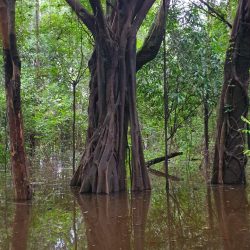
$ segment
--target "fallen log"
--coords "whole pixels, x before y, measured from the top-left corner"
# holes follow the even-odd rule
[[[153,165],[161,162],[165,160],[165,156],[161,157],[160,157],[147,161],[146,163],[146,167],[148,168]],[[183,154],[183,152],[175,152],[173,153],[172,153],[168,155],[168,159],[170,159]]]
[[[151,166],[158,163],[163,162],[165,160],[165,156],[161,157],[159,157],[148,161],[146,162],[146,166],[151,174],[153,174],[157,176],[166,178],[165,172],[164,174],[163,172],[150,168],[150,166]],[[168,155],[168,159],[170,159],[183,154],[183,152],[175,152]],[[173,181],[179,181],[183,180],[181,178],[176,176],[168,175],[168,178]]]

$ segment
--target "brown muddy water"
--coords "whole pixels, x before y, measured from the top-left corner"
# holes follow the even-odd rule
[[[153,176],[152,181],[153,191],[133,194],[125,193],[110,195],[79,195],[76,189],[72,189],[68,186],[72,171],[67,164],[51,162],[48,164],[40,161],[40,167],[31,173],[34,192],[33,202],[25,203],[17,203],[13,201],[10,175],[0,172],[0,250],[10,249],[19,250],[32,249],[36,250],[51,249],[91,249],[106,250],[133,249],[137,250],[144,249],[230,249],[250,249],[250,211],[248,202],[250,194],[250,189],[241,187],[207,187],[199,176],[185,181],[171,183],[170,194],[166,195],[164,188],[164,180]]]

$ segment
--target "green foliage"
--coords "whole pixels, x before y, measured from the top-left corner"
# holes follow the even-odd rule
[[[83,70],[87,67],[87,61],[90,55],[92,49],[91,38],[86,35],[86,31],[68,7],[60,1],[42,1],[40,4],[39,29],[36,31],[36,18],[35,14],[36,8],[35,2],[26,1],[18,2],[17,11],[17,33],[22,64],[22,101],[24,120],[26,144],[29,153],[32,148],[33,141],[39,150],[51,152],[56,151],[71,147],[72,118],[73,82],[80,71],[81,77],[77,87],[77,123],[76,123],[79,146],[83,144],[86,127],[88,96],[88,72]],[[24,9],[26,14],[23,14]]]
[[[228,33],[224,24],[218,23],[220,34],[215,32],[218,27],[214,25],[215,21],[209,17],[205,17],[201,14],[199,9],[191,5],[184,10],[177,5],[172,7],[168,17],[166,42],[167,50],[167,63],[169,106],[168,133],[170,150],[174,151],[177,150],[183,151],[188,155],[195,153],[198,151],[202,152],[203,136],[203,102],[207,102],[211,113],[210,126],[214,129],[215,108],[217,104],[221,86],[223,79],[223,66],[228,40]],[[163,93],[163,51],[161,50],[155,60],[144,67],[138,75],[138,100],[139,112],[142,125],[144,142],[148,158],[163,154],[164,150],[164,116]]]
[[[249,128],[250,124],[250,120],[245,117],[242,116],[241,118],[247,125],[247,129],[242,132],[244,132],[249,135],[247,135],[249,138],[250,130]],[[244,153],[248,156],[250,156],[250,149],[248,148],[246,149],[245,149]]]
[[[76,119],[77,147],[79,153],[83,150],[87,126],[88,90],[89,73],[86,65],[93,50],[93,39],[86,29],[78,20],[67,4],[59,0],[51,1],[40,1],[39,16],[39,23],[37,23],[35,1],[24,0],[17,2],[17,37],[22,63],[22,101],[27,152],[32,154],[35,145],[36,152],[48,155],[69,150],[72,145],[72,84],[80,72],[81,77],[77,87],[76,97],[77,101]],[[168,16],[166,41],[167,47],[167,65],[169,105],[168,132],[170,151],[184,151],[184,160],[188,156],[202,152],[203,142],[203,110],[204,102],[207,101],[209,107],[210,119],[209,127],[211,139],[214,132],[216,114],[215,110],[223,78],[223,64],[228,43],[229,31],[224,23],[202,11],[190,2],[184,2],[174,1]],[[164,117],[163,94],[163,49],[161,49],[156,59],[144,67],[138,74],[138,87],[137,92],[139,113],[147,159],[153,157],[162,155],[164,151]],[[5,164],[5,116],[6,112],[4,86],[0,87],[0,163]],[[161,1],[156,1],[146,18],[139,32],[137,43],[137,49],[141,47],[158,9]],[[228,4],[224,1],[220,1],[215,7],[232,23],[238,1],[232,1]],[[91,7],[87,3],[86,8],[91,12]],[[0,58],[0,65],[2,65],[2,58]],[[102,1],[103,7],[106,1]]]

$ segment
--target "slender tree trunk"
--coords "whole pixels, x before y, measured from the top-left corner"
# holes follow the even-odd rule
[[[164,86],[164,121],[165,147],[165,163],[164,161],[165,168],[166,186],[166,190],[168,193],[169,189],[169,182],[168,175],[169,177],[168,151],[169,151],[168,146],[168,130],[169,110],[169,89],[167,77],[167,65],[166,38],[166,30],[164,30],[163,46],[164,56],[163,60],[164,62],[163,70]],[[163,0],[164,4],[164,14],[165,16],[167,12],[166,11],[165,0]]]
[[[73,115],[72,132],[72,142],[73,146],[72,144],[73,157],[72,161],[73,167],[73,176],[75,172],[75,159],[76,151],[75,153],[76,149],[75,151],[76,147],[75,138],[76,120],[76,84],[77,86],[76,82],[73,82],[72,87],[73,85],[73,103],[72,107]]]
[[[232,31],[229,49],[228,50],[225,64],[224,79],[224,83],[221,96],[217,126],[217,132],[215,150],[212,183],[227,184],[246,184],[245,175],[246,157],[243,152],[245,144],[245,134],[241,131],[246,128],[246,124],[241,119],[242,116],[246,117],[248,112],[248,89],[249,79],[250,57],[250,0],[240,0],[238,9]]]
[[[209,172],[208,174],[210,164],[209,157],[209,110],[208,99],[208,95],[206,95],[203,101],[204,109],[204,168],[206,181],[208,181],[209,177]]]
[[[26,200],[31,198],[31,190],[28,178],[28,170],[24,145],[23,125],[22,121],[21,102],[20,90],[21,86],[20,78],[21,64],[18,53],[16,44],[15,25],[15,1],[13,0],[8,1],[6,6],[5,1],[1,0],[0,3],[0,11],[1,31],[3,43],[4,66],[5,78],[5,85],[7,102],[10,142],[11,159],[13,179],[15,191],[15,196],[17,200]]]

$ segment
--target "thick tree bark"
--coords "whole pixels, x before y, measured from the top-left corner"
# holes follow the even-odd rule
[[[11,157],[13,179],[15,191],[15,198],[18,200],[26,200],[31,198],[31,190],[28,178],[28,170],[24,145],[23,125],[22,121],[21,102],[20,90],[21,86],[20,77],[21,65],[16,45],[15,24],[15,1],[11,0],[7,2],[0,0],[0,12],[1,32],[3,44],[4,65],[6,97],[7,101],[8,116],[10,135]]]
[[[81,192],[107,193],[125,190],[126,185],[125,158],[125,153],[127,142],[128,121],[130,121],[132,145],[133,190],[139,190],[150,189],[150,186],[143,157],[140,130],[136,111],[135,90],[135,81],[132,77],[135,73],[135,69],[131,63],[130,53],[135,53],[129,49],[127,53],[124,51],[120,51],[118,59],[118,54],[119,48],[114,49],[114,52],[110,51],[106,58],[103,54],[107,49],[99,42],[93,56],[94,63],[90,66],[92,77],[90,88],[89,123],[87,147],[81,160],[79,169],[76,173],[72,181],[72,185],[81,184]],[[80,175],[78,171],[81,171]]]
[[[89,123],[88,127],[86,148],[82,157],[78,168],[71,181],[71,186],[80,186],[80,192],[107,193],[122,191],[126,189],[126,168],[125,163],[128,131],[129,127],[132,147],[132,158],[131,162],[132,170],[132,191],[140,191],[150,189],[150,183],[144,159],[142,141],[138,116],[136,106],[136,34],[144,18],[154,2],[154,0],[145,1],[143,3],[139,0],[131,2],[121,1],[112,1],[111,5],[106,16],[98,0],[89,0],[93,11],[93,15],[89,14],[83,6],[76,0],[66,0],[79,17],[84,13],[84,18],[81,19],[92,33],[95,39],[95,45],[93,54],[89,62],[89,67],[91,75],[90,85],[89,114]],[[160,27],[166,28],[165,24]],[[162,18],[156,20],[164,21]]]
[[[225,64],[224,79],[224,83],[221,96],[217,126],[217,132],[215,150],[212,183],[217,184],[246,184],[245,175],[246,157],[243,152],[245,141],[245,135],[241,130],[246,128],[246,124],[241,119],[242,116],[246,117],[248,110],[248,89],[249,79],[250,57],[250,0],[240,0],[238,9],[231,36],[230,45],[228,50]]]

